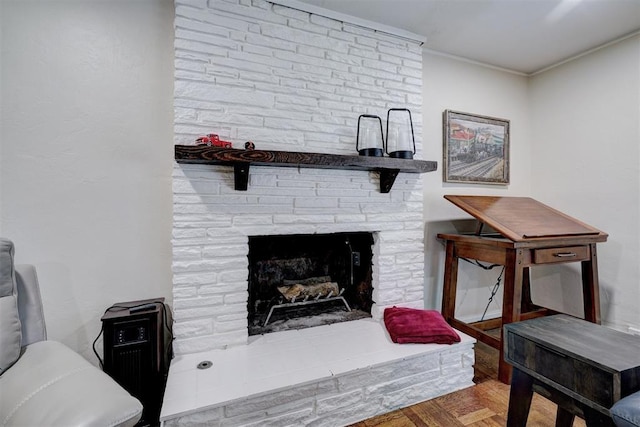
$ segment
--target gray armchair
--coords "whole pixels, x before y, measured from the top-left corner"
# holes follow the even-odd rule
[[[60,343],[46,340],[46,329],[37,277],[34,266],[14,266],[12,241],[0,238],[0,426],[134,426],[141,417],[143,405],[110,377],[71,349]]]
[[[617,427],[640,427],[640,390],[616,402],[610,410],[611,412],[612,418]]]

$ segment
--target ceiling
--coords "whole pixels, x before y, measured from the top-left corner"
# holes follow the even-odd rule
[[[591,50],[640,31],[640,0],[295,0],[300,4],[305,4],[395,28],[427,38],[423,48],[430,50],[528,75],[535,73]]]

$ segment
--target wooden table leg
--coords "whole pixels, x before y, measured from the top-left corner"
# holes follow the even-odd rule
[[[531,296],[530,275],[530,270],[528,266],[523,269],[523,278],[521,308],[521,312],[528,312],[533,311],[534,307]]]
[[[520,321],[522,294],[524,268],[522,259],[523,255],[522,249],[507,251],[504,276],[503,302],[502,319],[502,325]],[[511,378],[511,367],[504,359],[504,331],[502,328],[501,333],[501,342],[499,358],[498,379],[502,382],[508,384]]]
[[[507,427],[525,427],[526,425],[533,394],[533,377],[514,367],[513,369],[507,418]]]
[[[556,420],[555,427],[569,427],[573,426],[573,423],[575,418],[574,414],[559,406],[558,405]]]
[[[601,324],[600,311],[599,284],[598,277],[597,259],[596,244],[590,244],[590,259],[586,261],[581,262],[583,292],[583,301],[585,319],[594,323]]]
[[[613,421],[610,417],[596,410],[585,405],[582,405],[585,418],[585,422],[588,427],[615,427],[615,423]]]
[[[457,285],[458,263],[458,259],[455,253],[455,243],[451,241],[446,241],[446,252],[442,303],[442,314],[445,320],[449,323],[455,318],[456,290]]]

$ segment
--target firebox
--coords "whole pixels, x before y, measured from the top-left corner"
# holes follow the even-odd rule
[[[249,236],[249,285],[248,314],[249,336],[290,329],[297,329],[371,317],[372,295],[372,260],[373,234],[366,232],[347,233]]]

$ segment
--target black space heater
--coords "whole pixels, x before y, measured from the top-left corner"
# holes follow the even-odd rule
[[[140,400],[144,408],[142,417],[137,426],[159,426],[159,418],[172,352],[172,319],[170,307],[164,304],[164,298],[117,303],[110,307],[101,318],[104,336],[104,361],[103,370],[131,394]]]

